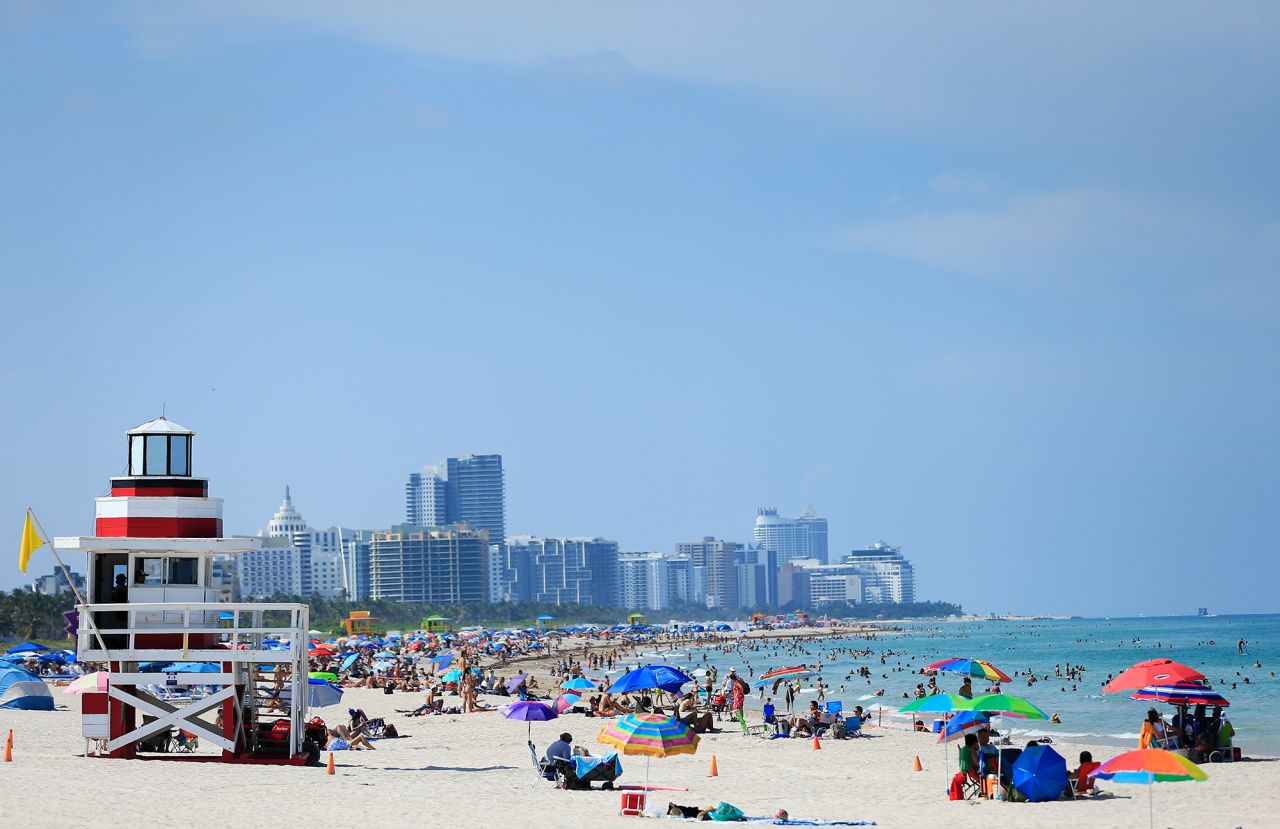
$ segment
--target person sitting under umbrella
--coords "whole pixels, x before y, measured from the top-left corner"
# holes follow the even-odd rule
[[[568,763],[572,763],[572,743],[573,739],[570,733],[566,732],[561,734],[558,740],[551,743],[548,747],[545,753],[545,759],[548,766],[552,766],[559,762]]]

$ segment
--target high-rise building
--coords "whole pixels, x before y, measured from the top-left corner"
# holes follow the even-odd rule
[[[472,455],[447,459],[446,498],[446,523],[467,523],[472,529],[487,531],[491,544],[502,545],[506,543],[505,521],[505,488],[501,454]]]
[[[502,546],[506,543],[505,520],[505,486],[501,454],[471,455],[447,459],[443,465],[426,467],[420,472],[411,474],[405,488],[406,508],[406,524],[435,527],[464,523],[473,529],[487,531],[491,544]]]
[[[780,568],[779,585],[779,605],[783,607],[812,608],[831,603],[857,604],[863,602],[863,582],[858,570],[853,564],[824,564],[817,559],[795,559]]]
[[[241,595],[249,599],[276,595],[334,598],[347,592],[342,533],[338,528],[315,530],[310,527],[292,502],[290,490],[286,485],[284,499],[261,535],[264,540],[261,550],[248,552],[237,563]]]
[[[810,506],[800,518],[788,518],[780,517],[776,508],[759,508],[754,528],[754,540],[758,545],[776,552],[780,566],[794,559],[816,558],[822,563],[827,563],[827,520],[817,517]]]
[[[668,560],[661,552],[630,553],[618,556],[618,606],[630,610],[661,610],[669,606],[669,581]]]
[[[406,523],[418,526],[443,526],[447,523],[446,494],[444,477],[439,466],[426,466],[420,473],[412,473],[406,486]]]
[[[735,609],[739,607],[738,582],[736,567],[743,551],[743,544],[721,540],[708,536],[699,542],[685,542],[676,544],[676,555],[689,557],[693,580],[698,588],[691,593],[690,601],[705,602],[707,608]]]
[[[618,546],[616,542],[598,538],[550,538],[521,536],[512,538],[506,546],[505,573],[510,582],[506,592],[513,600],[555,604],[588,604],[617,606]]]
[[[349,600],[356,601],[369,599],[371,591],[370,583],[371,565],[371,543],[376,530],[346,530],[343,534],[343,544],[345,576],[345,587]]]
[[[674,555],[667,558],[668,600],[671,605],[686,604],[693,601],[692,596],[705,596],[704,592],[695,588],[691,558],[687,555]]]
[[[778,557],[776,552],[759,545],[750,545],[740,554],[740,559],[735,566],[738,583],[738,608],[753,609],[775,607],[778,603]]]
[[[51,574],[37,577],[33,581],[31,585],[32,592],[43,595],[56,595],[66,592],[73,592],[73,588],[83,596],[86,592],[86,579],[80,574],[71,570],[65,571],[60,567],[55,567]],[[69,572],[72,581],[68,582],[66,572]]]
[[[844,563],[854,568],[861,577],[864,600],[868,603],[915,603],[914,569],[912,564],[902,556],[900,547],[890,546],[881,540],[867,548],[853,551],[845,557]]]
[[[369,542],[370,598],[407,602],[439,603],[485,602],[489,597],[488,572],[489,545],[486,532],[461,526],[429,527],[397,525],[384,532],[374,532]]]
[[[267,537],[262,539],[260,549],[252,550],[240,554],[236,563],[240,596],[246,600],[257,600],[278,595],[295,596],[305,596],[303,587],[301,551],[294,545],[291,537]]]
[[[828,526],[827,519],[818,517],[811,505],[806,505],[805,509],[795,521],[806,528],[808,536],[809,557],[814,558],[824,563],[830,563],[828,551]]]

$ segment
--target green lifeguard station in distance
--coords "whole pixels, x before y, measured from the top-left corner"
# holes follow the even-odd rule
[[[447,618],[437,615],[432,615],[421,620],[421,629],[428,633],[440,634],[448,632],[449,628]]]

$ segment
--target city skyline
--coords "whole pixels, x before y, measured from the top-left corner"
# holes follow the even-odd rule
[[[974,610],[1093,615],[1271,610],[1270,583],[1280,576],[1279,384],[1267,381],[1280,359],[1280,166],[1267,162],[1280,139],[1277,18],[1270,5],[1125,4],[1098,20],[1074,8],[932,5],[922,11],[833,3],[807,15],[770,7],[749,15],[724,2],[627,10],[554,4],[564,14],[527,15],[512,7],[227,2],[170,9],[148,4],[14,4],[0,15],[0,75],[10,78],[0,148],[7,199],[0,201],[0,246],[8,291],[0,316],[0,376],[16,401],[0,413],[0,513],[15,523],[32,506],[51,535],[84,533],[92,524],[91,499],[127,464],[120,432],[163,412],[201,433],[193,461],[225,504],[225,531],[253,532],[289,485],[311,521],[387,528],[399,517],[405,474],[451,450],[504,454],[510,531],[613,537],[630,551],[710,536],[747,543],[753,510],[768,505],[791,517],[811,502],[830,522],[829,559],[879,538],[901,545],[918,569],[917,594],[951,598]],[[955,568],[999,554],[1020,562],[996,591],[954,595]],[[0,588],[22,583],[15,568],[0,568]],[[1140,591],[1156,567],[1169,588]]]

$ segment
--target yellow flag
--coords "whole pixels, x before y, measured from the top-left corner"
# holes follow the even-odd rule
[[[29,511],[25,521],[19,557],[19,568],[25,575],[32,552],[45,544],[45,542],[38,533],[33,524]]]

